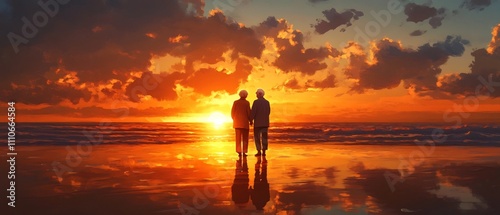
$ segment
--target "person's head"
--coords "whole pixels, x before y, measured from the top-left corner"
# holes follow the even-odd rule
[[[244,99],[248,96],[248,92],[245,90],[241,90],[239,93],[240,98]]]
[[[264,97],[265,93],[263,89],[258,89],[256,92],[257,97],[260,98]]]

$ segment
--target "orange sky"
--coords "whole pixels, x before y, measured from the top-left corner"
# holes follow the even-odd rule
[[[249,90],[249,101],[256,99],[254,92],[259,88],[264,89],[271,104],[271,122],[309,121],[348,122],[401,122],[430,121],[434,122],[479,121],[499,122],[500,118],[500,88],[494,91],[477,79],[492,77],[494,84],[500,77],[499,25],[479,26],[476,32],[483,37],[470,38],[442,33],[456,29],[455,23],[445,22],[419,37],[409,37],[396,29],[406,30],[424,27],[410,22],[417,19],[427,20],[434,17],[421,17],[402,11],[394,15],[393,22],[367,44],[345,36],[372,20],[362,4],[352,10],[329,9],[336,6],[310,3],[294,7],[311,7],[307,14],[318,13],[318,23],[305,27],[307,23],[297,21],[288,13],[279,18],[263,13],[251,18],[246,13],[212,8],[208,5],[179,0],[179,2],[141,4],[147,14],[120,12],[95,14],[95,19],[77,16],[75,25],[69,26],[61,19],[76,13],[82,8],[68,7],[68,12],[54,18],[45,32],[39,34],[36,41],[19,45],[19,53],[14,53],[9,43],[3,43],[2,69],[5,73],[0,91],[3,103],[0,107],[6,109],[6,101],[17,101],[16,121],[118,121],[185,122],[230,121],[229,114],[232,102],[238,98],[238,90]],[[471,5],[460,9],[461,16],[480,16]],[[346,23],[339,23],[329,16],[349,16]],[[240,5],[253,10],[259,2]],[[106,10],[113,6],[88,3]],[[482,5],[486,15],[491,13],[492,8]],[[476,96],[477,85],[480,94],[489,96]],[[421,6],[429,10],[437,6]],[[165,16],[165,8],[171,16]],[[132,4],[123,7],[136,7]],[[451,18],[440,17],[447,21]]]

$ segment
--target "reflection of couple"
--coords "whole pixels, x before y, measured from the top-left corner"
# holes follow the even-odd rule
[[[247,161],[246,157],[240,158],[236,163],[235,178],[233,184],[231,188],[232,194],[232,199],[239,208],[244,208],[250,199],[257,210],[262,210],[266,204],[270,199],[269,184],[267,180],[267,161],[265,157],[259,157],[255,166],[255,172],[254,187],[249,187],[249,178]]]
[[[270,104],[264,97],[265,91],[259,88],[256,92],[257,98],[253,103],[251,109],[249,103],[246,99],[249,93],[245,90],[241,90],[239,93],[240,99],[235,101],[232,107],[231,114],[233,121],[233,127],[235,128],[236,138],[236,152],[241,156],[245,156],[248,151],[248,147],[249,125],[254,125],[254,139],[257,151],[256,156],[265,155],[268,148],[268,133],[270,109]]]

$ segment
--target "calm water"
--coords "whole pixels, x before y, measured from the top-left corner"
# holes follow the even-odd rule
[[[273,123],[269,130],[271,143],[312,143],[349,144],[372,145],[370,144],[413,145],[415,140],[432,140],[432,133],[437,129],[442,129],[446,137],[446,141],[437,145],[500,146],[500,124],[469,124],[458,127],[441,124],[417,123]],[[71,145],[94,138],[99,144],[161,144],[188,143],[214,141],[228,142],[234,140],[234,132],[229,123],[216,128],[213,124],[193,123],[111,123],[103,126],[98,123],[19,123],[16,129],[19,141],[26,145]]]
[[[500,156],[500,147],[437,147],[431,152],[414,145],[413,140],[428,140],[436,128],[443,130],[447,137],[446,145],[482,145],[499,146],[499,125],[468,125],[457,128],[435,124],[331,123],[290,123],[274,124],[270,131],[271,145],[266,158],[250,156],[238,159],[233,141],[234,130],[228,125],[217,128],[210,124],[146,123],[115,123],[104,126],[94,123],[22,123],[16,127],[16,144],[29,146],[17,148],[16,191],[18,206],[14,209],[0,204],[2,214],[205,214],[213,215],[270,214],[373,214],[388,215],[407,214],[500,214]],[[74,144],[94,139],[95,143],[90,147],[81,147]],[[0,169],[7,170],[8,162],[1,162]],[[7,190],[7,183],[0,183],[0,189]],[[263,211],[257,211],[257,205],[263,205]],[[0,159],[9,160],[4,152]],[[254,146],[249,146],[249,152],[253,154]]]

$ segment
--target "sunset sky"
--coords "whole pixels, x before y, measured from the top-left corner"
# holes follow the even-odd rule
[[[16,120],[21,121],[178,121],[188,122],[199,121],[228,120],[232,102],[238,98],[238,90],[245,89],[249,91],[248,101],[256,100],[255,91],[259,88],[264,89],[272,109],[271,118],[272,122],[308,121],[358,122],[363,121],[412,121],[453,122],[459,118],[465,121],[500,121],[500,2],[496,0],[469,0],[417,1],[379,0],[375,1],[301,0],[154,0],[147,1],[117,0],[42,0],[48,4],[39,6],[39,1],[0,0],[0,92],[2,103],[0,107],[6,109],[6,102],[16,101]]]

